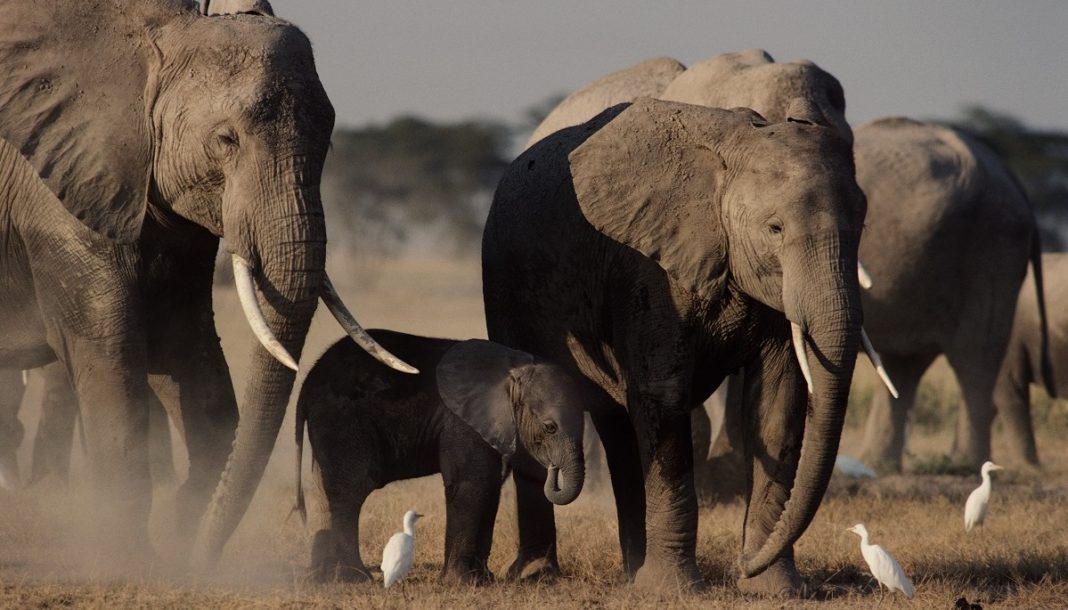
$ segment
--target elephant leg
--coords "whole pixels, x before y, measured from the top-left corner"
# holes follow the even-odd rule
[[[31,480],[40,481],[51,475],[55,475],[66,483],[69,472],[75,428],[79,412],[78,402],[65,367],[62,363],[56,362],[41,368],[44,383],[41,417],[34,442]]]
[[[584,417],[586,418],[583,436],[583,449],[586,470],[584,492],[596,492],[602,489],[608,483],[606,459],[601,438],[597,431],[591,415],[587,412]]]
[[[363,562],[359,548],[359,517],[365,500],[376,486],[367,476],[369,466],[365,459],[333,465],[333,461],[325,466],[313,459],[312,472],[312,486],[319,491],[315,494],[326,501],[318,505],[319,510],[312,524],[318,526],[313,538],[309,571],[313,579],[324,582],[336,580],[350,582],[365,582],[371,580],[370,573]]]
[[[632,579],[644,560],[646,549],[646,511],[643,472],[636,434],[627,412],[620,404],[606,400],[605,407],[591,412],[591,419],[596,427],[604,448],[617,514],[619,540],[625,574]]]
[[[173,482],[176,478],[174,466],[172,441],[169,421],[167,412],[159,400],[158,396],[154,392],[149,394],[149,451],[150,471],[154,485],[159,485]]]
[[[473,466],[471,459],[460,471],[454,471],[445,479],[446,523],[443,578],[479,584],[490,583],[493,579],[488,563],[492,542],[494,524],[499,504],[502,466],[499,459],[486,459]],[[555,544],[551,550],[555,561]]]
[[[864,438],[860,459],[879,473],[901,473],[906,439],[906,431],[908,416],[914,404],[919,384],[923,374],[934,360],[935,355],[917,355],[901,356],[889,354],[882,356],[884,366],[899,392],[899,398],[893,399],[882,384],[876,384],[873,388],[873,395],[866,423]]]
[[[952,450],[953,461],[962,464],[969,464],[976,470],[991,457],[991,432],[994,415],[993,393],[1000,362],[1000,357],[995,361],[991,354],[972,350],[947,353],[947,357],[960,383],[963,404],[958,413],[955,439]]]
[[[153,554],[148,541],[148,518],[151,505],[151,482],[148,467],[147,443],[148,423],[144,342],[113,343],[74,339],[53,347],[70,369],[78,404],[83,405],[82,418],[87,446],[88,461],[98,496],[92,508],[93,530],[108,553],[135,562]]]
[[[1029,376],[1012,364],[1013,355],[1009,354],[1005,359],[993,391],[993,398],[996,414],[1001,418],[1009,439],[1009,451],[1016,462],[1035,467],[1039,467],[1039,461],[1031,414]]]
[[[211,282],[217,239],[191,235],[181,244],[161,243],[169,237],[155,234],[142,240],[150,244],[153,267],[167,270],[150,280],[148,311],[150,370],[149,382],[158,401],[174,423],[185,444],[189,460],[188,475],[177,493],[177,528],[183,541],[192,542],[199,520],[219,481],[233,442],[238,420],[237,404],[228,368],[215,327],[212,305]],[[167,428],[161,417],[154,436],[161,436]],[[169,456],[155,443],[158,458],[169,461]]]
[[[24,435],[24,429],[17,415],[25,392],[21,369],[0,369],[0,489],[11,491],[18,487],[19,471],[17,460],[17,451]]]
[[[545,470],[528,456],[524,457],[517,455],[515,459],[527,462],[521,467],[514,465],[512,474],[516,490],[516,505],[519,540],[519,546],[516,557],[507,570],[506,577],[510,580],[525,578],[535,579],[558,576],[560,572],[556,546],[556,531],[553,505],[544,495]]]
[[[238,416],[236,402],[222,350],[216,339],[215,343],[206,345],[197,354],[183,359],[170,359],[167,367],[168,373],[154,373],[149,376],[149,382],[163,410],[175,421],[186,446],[189,459],[188,475],[177,493],[177,530],[189,541],[219,479],[234,437]],[[170,434],[165,418],[159,417],[156,435]],[[157,455],[157,462],[164,461],[170,464],[170,455]],[[156,451],[162,454],[167,450],[158,447]]]
[[[1018,279],[1009,290],[999,290],[985,300],[974,299],[968,302],[972,309],[963,318],[953,342],[946,350],[946,356],[960,383],[964,408],[960,409],[952,455],[955,462],[969,464],[976,470],[991,457],[991,431],[994,415],[993,392],[1009,343],[1019,289]],[[1006,285],[988,287],[988,292]],[[1020,278],[1025,273],[1021,265]]]
[[[739,413],[744,434],[751,440],[743,443],[747,474],[747,503],[743,531],[742,556],[750,556],[762,547],[780,518],[791,492],[800,456],[808,397],[793,368],[781,371],[766,362],[746,369]],[[774,596],[795,595],[801,588],[801,578],[796,568],[792,546],[763,572],[751,578],[739,578],[738,585],[743,592]],[[780,353],[774,362],[789,361],[789,353]]]
[[[694,467],[695,489],[697,493],[699,504],[712,503],[712,498],[710,482],[711,476],[708,456],[711,442],[712,426],[710,417],[703,403],[693,406],[690,412]]]
[[[748,464],[745,459],[745,429],[742,404],[744,389],[744,374],[740,372],[729,377],[724,383],[726,387],[716,392],[720,395],[722,414],[722,422],[712,444],[709,454],[707,469],[708,473],[706,497],[712,502],[726,502],[747,497],[748,475]]]
[[[649,405],[643,405],[641,413],[636,413],[635,427],[645,469],[646,527],[648,535],[645,560],[635,577],[635,583],[648,588],[688,589],[701,586],[702,580],[696,565],[697,504],[693,475],[693,454],[690,415],[686,410],[659,409],[656,422],[649,421],[646,415]]]

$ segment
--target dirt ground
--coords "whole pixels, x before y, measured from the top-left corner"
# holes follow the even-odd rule
[[[185,564],[186,540],[177,539],[173,526],[175,485],[157,488],[151,527],[159,562],[117,574],[110,560],[81,542],[84,484],[81,448],[77,447],[70,486],[46,483],[0,498],[0,608],[92,607],[181,608],[196,606],[221,608],[568,607],[591,608],[673,607],[838,608],[870,607],[951,608],[961,595],[988,608],[1068,608],[1068,450],[1056,430],[1041,429],[1039,443],[1046,470],[1032,473],[1010,463],[996,477],[987,526],[966,536],[962,522],[964,499],[978,481],[978,476],[908,475],[858,482],[836,478],[816,518],[796,548],[798,565],[809,586],[805,599],[790,601],[746,599],[731,584],[744,508],[739,504],[701,509],[697,558],[710,587],[702,593],[646,592],[621,582],[614,507],[603,486],[591,485],[575,503],[557,510],[561,561],[566,577],[554,583],[498,584],[480,588],[438,583],[445,518],[442,485],[438,476],[394,484],[372,495],[362,512],[361,545],[366,562],[375,565],[387,538],[400,529],[402,512],[414,507],[427,516],[418,523],[415,564],[407,582],[386,592],[380,585],[314,585],[303,577],[311,533],[290,512],[293,502],[292,412],[285,423],[265,479],[245,519],[228,546],[222,564],[210,573],[191,573]],[[364,325],[449,337],[485,336],[477,261],[408,260],[367,262],[343,268],[332,264],[329,271]],[[894,553],[916,585],[916,597],[910,602],[899,594],[879,596],[861,557],[858,538],[844,530],[858,521],[866,524],[874,541]],[[252,342],[232,291],[219,289],[216,308],[223,341],[238,388]],[[490,569],[503,574],[515,551],[514,491],[506,485],[498,518]],[[320,308],[300,364],[304,371],[342,333],[328,314]],[[948,450],[948,434],[914,434],[909,447],[908,469]],[[845,454],[856,450],[861,431],[848,427],[841,447]],[[952,385],[943,368],[930,373],[927,382],[937,388]],[[38,413],[24,408],[23,419],[31,440]],[[34,404],[40,381],[32,382],[27,404]],[[20,456],[24,473],[29,461],[28,441]],[[179,472],[184,471],[184,454],[176,450]]]

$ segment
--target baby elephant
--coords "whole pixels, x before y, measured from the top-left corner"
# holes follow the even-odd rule
[[[480,583],[493,578],[487,567],[501,484],[511,466],[527,477],[545,476],[544,495],[555,504],[568,504],[578,496],[584,483],[583,416],[589,388],[584,380],[533,356],[486,340],[459,341],[421,337],[383,330],[370,331],[384,347],[421,371],[418,375],[403,374],[382,365],[348,339],[337,342],[315,364],[302,386],[297,407],[297,510],[304,514],[300,466],[305,421],[327,506],[323,529],[315,533],[311,554],[311,571],[319,579],[366,580],[370,578],[359,552],[358,522],[362,504],[372,491],[394,481],[441,473],[445,487],[446,509],[445,560],[442,575]]]

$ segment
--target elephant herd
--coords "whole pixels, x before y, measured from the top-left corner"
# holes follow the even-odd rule
[[[325,273],[326,227],[319,185],[335,117],[305,36],[262,1],[93,0],[72,11],[70,0],[0,0],[0,40],[0,399],[21,388],[23,370],[51,365],[50,386],[77,402],[95,488],[103,499],[98,524],[125,553],[149,554],[151,413],[166,412],[191,458],[178,497],[177,527],[191,540],[190,558],[201,565],[217,561],[257,489],[283,420],[308,328],[320,299],[352,338],[335,345],[308,376],[298,402],[298,444],[306,424],[328,499],[328,522],[313,540],[313,567],[364,570],[355,536],[363,497],[389,481],[441,471],[448,505],[446,572],[483,581],[501,480],[511,471],[516,485],[519,550],[508,574],[559,572],[553,505],[571,502],[582,487],[582,411],[588,414],[602,444],[614,492],[624,569],[639,585],[699,587],[693,420],[698,408],[729,376],[732,393],[713,452],[747,504],[737,586],[767,594],[800,590],[793,548],[819,507],[834,468],[858,351],[865,351],[887,381],[872,402],[863,457],[880,470],[901,470],[908,417],[923,371],[944,353],[964,394],[954,451],[972,464],[988,460],[994,406],[1003,414],[1025,460],[1037,462],[1027,398],[1029,382],[1056,390],[1052,364],[1068,359],[1061,317],[1047,320],[1045,303],[1068,297],[1066,260],[1041,256],[1034,217],[1020,184],[988,148],[960,131],[902,118],[883,119],[852,129],[845,117],[845,92],[837,79],[809,61],[776,62],[762,50],[728,53],[687,67],[672,59],[653,59],[594,81],[567,97],[548,115],[498,183],[481,244],[487,342],[453,342],[360,328]],[[213,264],[223,236],[244,312],[257,339],[240,411],[211,311]],[[17,442],[17,399],[0,404],[0,474],[8,479]]]

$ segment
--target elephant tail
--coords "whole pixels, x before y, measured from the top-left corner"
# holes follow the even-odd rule
[[[1036,225],[1035,235],[1032,240],[1031,257],[1031,263],[1034,281],[1039,318],[1040,342],[1040,375],[1043,387],[1051,398],[1056,398],[1055,385],[1053,377],[1052,359],[1050,354],[1048,321],[1042,267],[1042,253],[1041,242]]]
[[[307,514],[302,481],[302,472],[304,436],[306,419],[303,401],[298,400],[295,416],[296,423],[295,428],[296,453],[295,468],[295,491],[296,493],[295,504],[290,513],[290,515],[295,512],[299,514],[302,523],[307,524]]]

